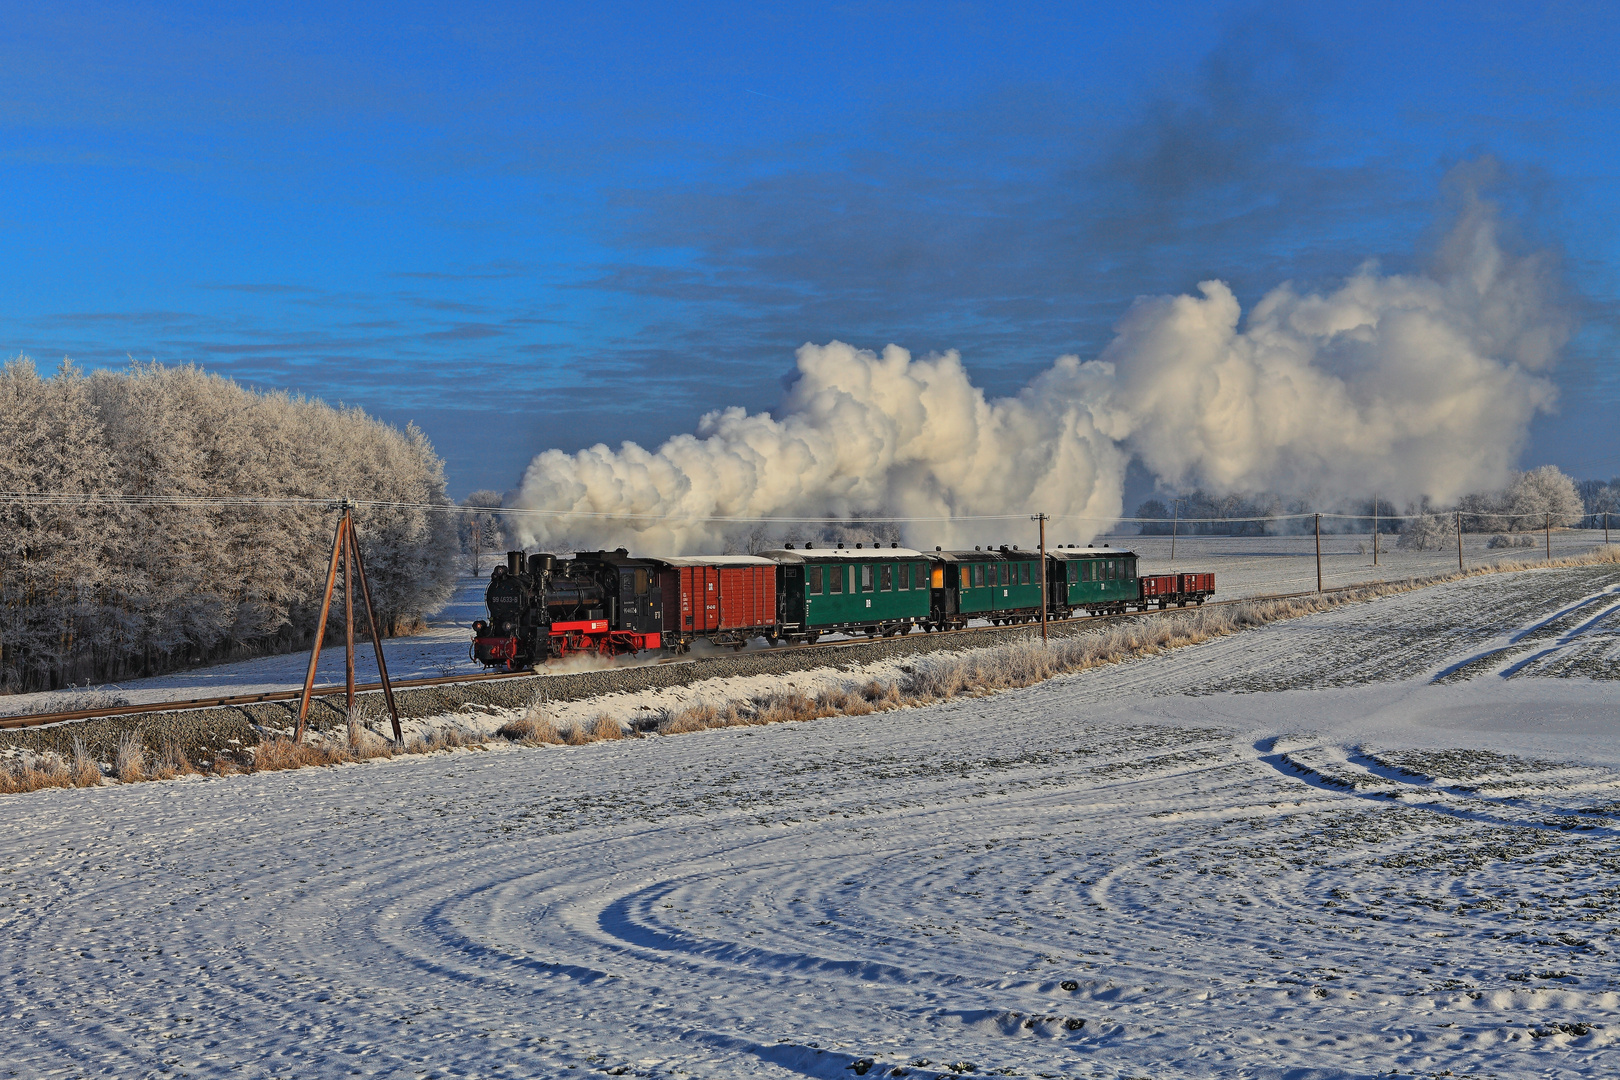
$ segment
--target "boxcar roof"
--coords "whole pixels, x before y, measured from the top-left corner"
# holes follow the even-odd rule
[[[648,557],[646,561],[674,567],[704,566],[775,566],[773,560],[755,555],[733,555]]]
[[[905,559],[910,560],[922,558],[925,553],[909,548],[887,547],[876,547],[855,549],[847,548],[821,548],[785,550],[779,549],[761,552],[766,558],[785,564],[792,564],[813,561],[878,561],[894,559]]]

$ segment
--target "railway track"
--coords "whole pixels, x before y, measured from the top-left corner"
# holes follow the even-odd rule
[[[301,689],[175,700],[95,709],[0,717],[0,730],[33,727],[72,721],[218,707],[228,707],[300,699]],[[390,681],[395,690],[423,687],[535,677],[536,671],[523,671],[483,673]],[[1187,610],[1178,606],[1165,609],[1081,616],[1049,621],[1049,625],[1065,625],[1170,614]],[[875,637],[777,647],[772,651],[793,650],[838,650],[856,648],[887,639]],[[1289,599],[1316,594],[1310,591],[1272,594],[1206,602],[1205,607],[1218,607],[1247,602]],[[973,634],[1039,626],[1037,622],[1007,626],[990,625],[936,632],[933,636]],[[314,687],[311,699],[344,695],[347,689],[342,684]],[[728,657],[720,656],[664,660],[660,662],[702,664]],[[380,682],[356,684],[356,692],[380,691],[383,687]],[[1361,585],[1350,585],[1323,590],[1329,593],[1351,590]]]

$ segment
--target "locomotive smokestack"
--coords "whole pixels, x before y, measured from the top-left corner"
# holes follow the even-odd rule
[[[515,575],[522,573],[524,561],[524,553],[521,551],[509,551],[507,554],[507,569],[510,574]]]

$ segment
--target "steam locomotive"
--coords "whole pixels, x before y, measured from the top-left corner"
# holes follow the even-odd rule
[[[485,596],[488,618],[474,623],[472,658],[487,666],[517,670],[582,652],[608,656],[654,650],[680,655],[698,641],[741,649],[750,639],[810,643],[829,632],[872,636],[964,628],[974,618],[1000,625],[1039,621],[1043,605],[1050,618],[1202,604],[1215,592],[1213,573],[1138,575],[1138,555],[1126,550],[1064,545],[1046,552],[1043,597],[1040,553],[1011,546],[928,552],[891,546],[817,548],[808,543],[749,555],[632,559],[626,549],[577,553],[572,559],[514,551],[492,572]]]

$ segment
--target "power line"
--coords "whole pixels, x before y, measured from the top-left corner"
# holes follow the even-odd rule
[[[836,525],[1020,521],[1027,519],[1027,513],[987,514],[891,515],[856,513],[844,516],[752,515],[693,514],[677,512],[641,513],[635,511],[463,506],[448,502],[352,499],[348,502],[359,508],[418,511],[458,515],[485,514],[510,517],[582,518],[600,520],[745,524],[829,524]],[[95,506],[104,503],[126,506],[217,508],[239,506],[284,509],[337,509],[342,497],[231,495],[161,495],[103,492],[34,492],[0,491],[0,503]],[[1217,517],[1178,517],[1180,525],[1206,525],[1271,524],[1320,518],[1347,521],[1372,521],[1370,513],[1305,512]],[[1477,523],[1483,519],[1514,520],[1539,517],[1544,511],[1447,511],[1401,515],[1379,512],[1381,521],[1408,521],[1429,518],[1448,518],[1457,513]],[[1108,525],[1125,524],[1170,525],[1171,518],[1066,514],[1047,514],[1048,520]]]

